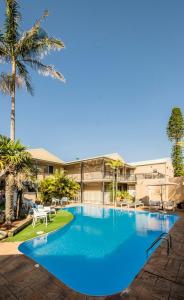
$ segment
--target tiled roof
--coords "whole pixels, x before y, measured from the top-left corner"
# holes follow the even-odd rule
[[[107,154],[98,156],[90,157],[82,159],[78,159],[74,161],[70,161],[65,164],[67,164],[80,162],[92,160],[107,158],[114,160],[120,160],[124,163],[125,163],[124,158],[123,160],[122,156],[117,153],[113,153],[111,154]]]
[[[53,154],[46,150],[42,148],[38,148],[36,149],[29,149],[27,150],[31,155],[33,159],[43,161],[48,161],[48,162],[64,164],[64,161],[63,161],[59,158]]]

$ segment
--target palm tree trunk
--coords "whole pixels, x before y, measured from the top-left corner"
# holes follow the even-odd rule
[[[117,196],[118,184],[117,179],[118,175],[118,171],[116,168],[115,175],[115,204],[116,206]]]
[[[113,170],[113,188],[112,186],[113,194],[113,206],[115,203],[115,175]]]
[[[22,202],[22,190],[18,190],[17,192],[17,196],[16,211],[16,219],[19,219],[21,210]]]
[[[13,203],[14,191],[14,178],[13,174],[9,174],[6,178],[5,183],[5,195],[6,199],[5,210],[6,222],[11,222],[14,218],[14,207]]]
[[[12,79],[11,96],[11,115],[10,132],[10,137],[12,141],[15,141],[15,86],[16,70],[16,64],[14,59],[12,62]]]

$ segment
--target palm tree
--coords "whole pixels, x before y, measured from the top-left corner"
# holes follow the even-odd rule
[[[14,218],[14,205],[13,200],[14,196],[14,192],[16,185],[16,178],[22,174],[27,172],[27,170],[31,170],[32,164],[31,159],[31,155],[26,151],[26,147],[21,144],[20,141],[13,142],[11,139],[4,136],[0,135],[0,170],[4,176],[5,178],[5,187],[6,205],[5,210],[6,220],[7,222],[11,222]]]
[[[119,168],[123,166],[123,162],[120,160],[112,160],[105,165],[109,166],[112,169],[113,173],[112,189],[113,197],[113,204],[115,204],[116,194],[117,196],[118,184],[118,180],[117,182]]]
[[[13,83],[12,75],[10,74],[9,74],[2,72],[0,75],[0,92],[4,93],[3,94],[11,96],[11,91]],[[21,77],[17,75],[16,74],[15,81],[16,88],[22,88],[25,84],[25,83]]]
[[[17,73],[21,80],[25,83],[27,91],[33,95],[33,89],[30,78],[29,73],[26,66],[28,66],[45,76],[49,75],[64,82],[64,78],[62,74],[54,69],[54,67],[50,65],[46,65],[41,62],[42,58],[52,50],[60,50],[64,48],[64,44],[61,40],[51,37],[49,37],[45,30],[41,29],[41,23],[48,15],[48,11],[45,11],[42,17],[35,23],[31,29],[21,34],[20,28],[21,16],[20,12],[20,8],[17,0],[6,0],[6,16],[4,24],[4,31],[0,35],[0,61],[8,63],[11,65],[11,92],[10,90],[11,98],[11,113],[10,132],[10,136],[11,140],[15,141],[15,107],[16,85]]]

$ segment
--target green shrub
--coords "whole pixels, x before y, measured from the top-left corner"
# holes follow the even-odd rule
[[[80,188],[80,186],[78,183],[64,175],[64,173],[57,173],[53,176],[51,176],[47,177],[40,182],[39,186],[39,190],[42,202],[50,202],[53,197],[61,199],[63,197],[67,197],[71,199],[77,195]]]
[[[121,194],[121,196],[123,200],[127,200],[131,202],[133,201],[133,198],[131,194],[127,191],[122,191]]]

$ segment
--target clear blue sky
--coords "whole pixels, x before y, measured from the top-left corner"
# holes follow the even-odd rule
[[[64,75],[66,79],[66,85],[48,77],[42,77],[31,71],[36,96],[32,97],[24,92],[17,93],[16,114],[16,137],[21,139],[23,143],[31,147],[44,147],[66,160],[116,152],[122,154],[127,161],[133,161],[158,158],[169,156],[170,152],[170,146],[165,132],[168,119],[173,106],[184,107],[184,0],[141,0],[137,1],[127,0],[39,0],[25,1],[20,1],[22,8],[24,29],[29,28],[42,13],[45,8],[49,9],[50,14],[43,26],[52,35],[61,38],[65,43],[66,47],[64,51],[50,55],[45,61],[54,64]],[[10,110],[10,98],[0,96],[0,132],[9,136]],[[0,23],[2,23],[3,9],[3,1],[0,2]]]

